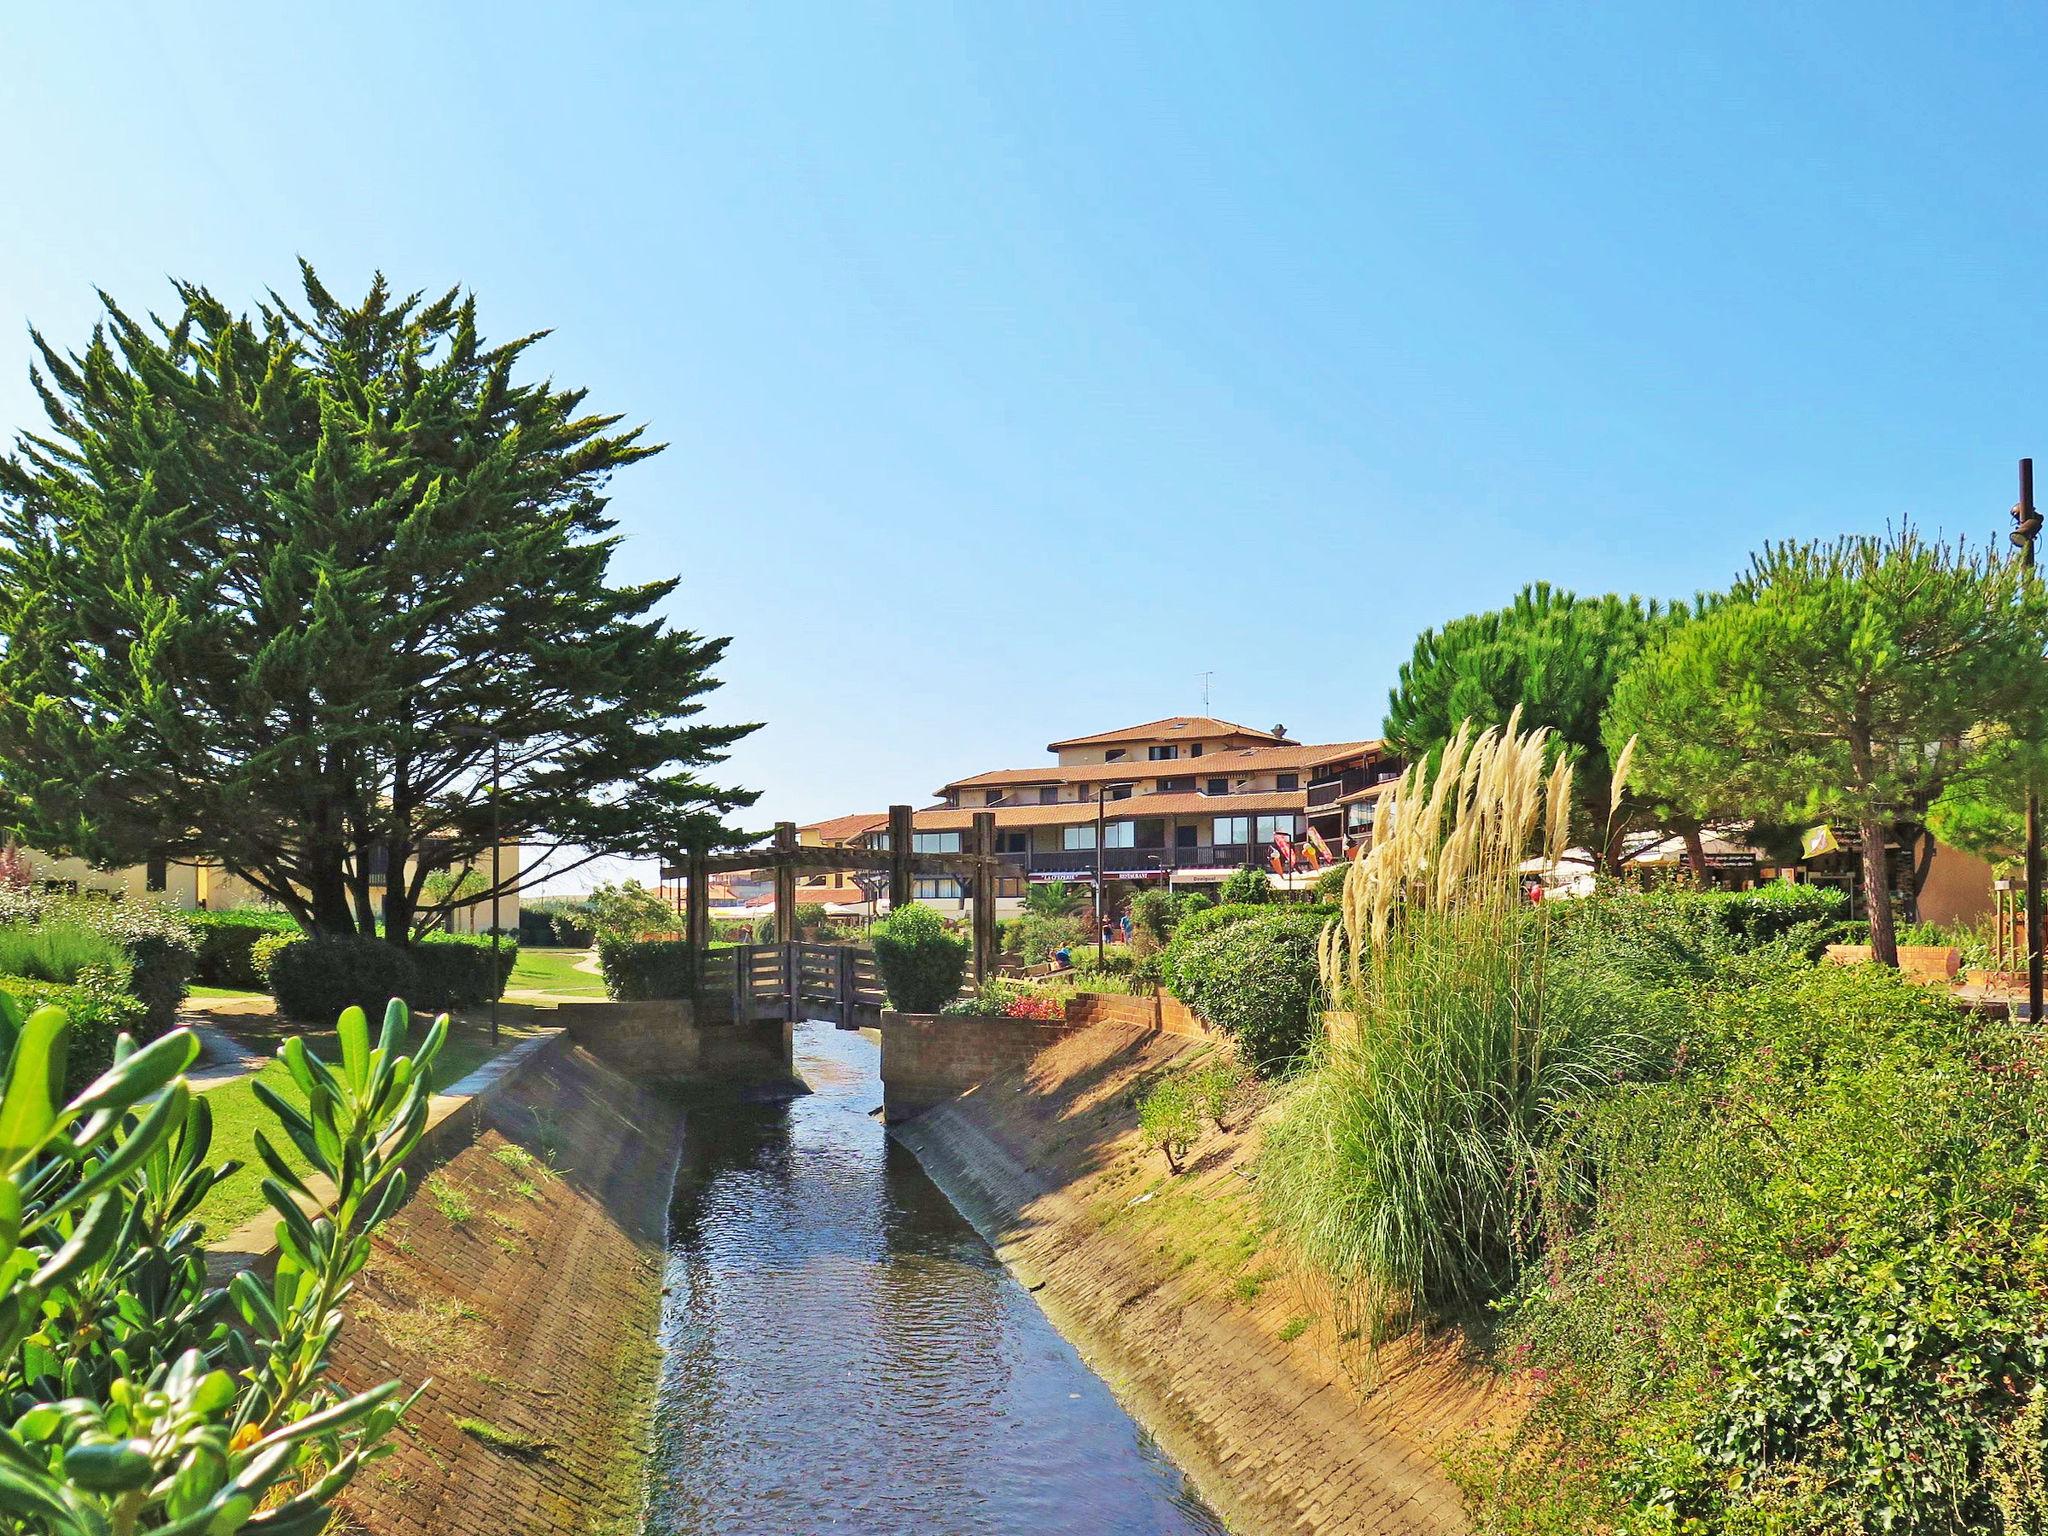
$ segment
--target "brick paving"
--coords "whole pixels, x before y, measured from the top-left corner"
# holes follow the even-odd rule
[[[345,1496],[346,1529],[384,1536],[623,1536],[638,1531],[645,1446],[655,1381],[665,1219],[679,1147],[679,1114],[579,1050],[559,1049],[500,1093],[477,1101],[472,1135],[437,1167],[416,1169],[413,1195],[380,1235],[335,1352],[339,1375],[355,1388],[392,1378],[431,1383],[396,1436],[397,1450],[361,1475]]]
[[[1133,1100],[1147,1077],[1204,1048],[1197,1039],[1106,1022],[1070,1033],[1032,1062],[898,1128],[896,1132],[983,1231],[1052,1317],[1233,1525],[1250,1536],[1293,1531],[1338,1536],[1429,1536],[1467,1530],[1461,1497],[1440,1468],[1445,1439],[1510,1410],[1484,1374],[1463,1364],[1456,1339],[1386,1347],[1374,1354],[1348,1339],[1346,1300],[1259,1243],[1248,1190],[1257,1126],[1206,1136],[1182,1185],[1175,1223],[1152,1219],[1147,1198],[1162,1168],[1137,1144]],[[1221,1267],[1190,1256],[1189,1244],[1242,1257]],[[1262,1285],[1233,1290],[1226,1274],[1271,1277]]]

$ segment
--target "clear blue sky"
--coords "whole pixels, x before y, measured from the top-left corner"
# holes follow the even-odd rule
[[[12,149],[8,217],[0,223],[0,425],[29,424],[26,325],[81,339],[100,284],[134,307],[165,303],[171,273],[246,303],[309,256],[335,288],[357,288],[379,265],[402,287],[473,286],[493,334],[552,326],[544,363],[672,446],[615,485],[630,575],[682,574],[673,618],[733,639],[721,711],[769,722],[730,765],[774,820],[878,808],[969,770],[1032,762],[1054,737],[1195,708],[1208,669],[1217,714],[1318,739],[1374,734],[1395,669],[1420,628],[1506,599],[1527,580],[1673,596],[1724,583],[1763,538],[1875,529],[1903,515],[1956,532],[2000,529],[2018,454],[2048,450],[2048,15],[2039,6],[1205,6],[465,5],[14,7],[0,23],[0,133]]]

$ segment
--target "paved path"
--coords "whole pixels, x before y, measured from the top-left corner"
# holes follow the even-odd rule
[[[260,1071],[270,1058],[254,1051],[217,1026],[201,1022],[187,1013],[180,1021],[200,1039],[202,1053],[186,1075],[189,1085],[196,1091],[203,1091],[236,1081]]]

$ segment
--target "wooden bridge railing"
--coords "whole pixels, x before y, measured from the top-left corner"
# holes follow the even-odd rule
[[[742,1023],[767,1020],[827,1020],[848,1029],[877,1024],[886,998],[871,950],[854,946],[794,942],[787,944],[744,944],[703,951],[696,985],[697,1018],[706,1023]]]

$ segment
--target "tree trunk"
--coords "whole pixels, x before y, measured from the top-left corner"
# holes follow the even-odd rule
[[[1899,961],[1888,875],[1884,824],[1874,820],[1865,820],[1860,826],[1863,877],[1873,956],[1877,962],[1896,968]]]
[[[1696,883],[1705,887],[1707,867],[1701,827],[1696,823],[1688,823],[1682,831],[1688,863]]]
[[[307,894],[315,936],[350,936],[358,932],[341,863],[340,851],[321,850],[320,867],[307,881]]]

